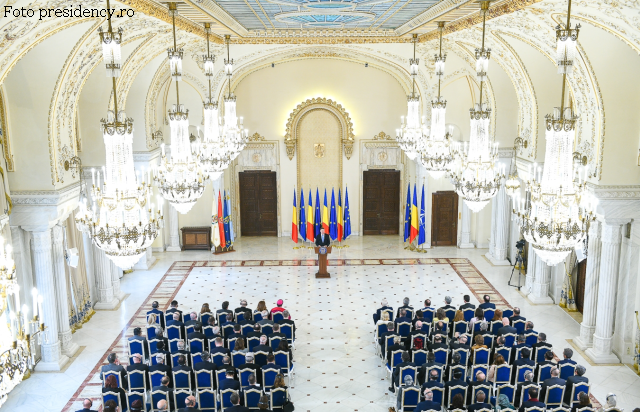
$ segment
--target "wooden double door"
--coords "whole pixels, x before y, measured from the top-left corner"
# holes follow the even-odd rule
[[[400,171],[392,170],[372,170],[363,172],[363,235],[395,235],[399,234],[400,199]]]
[[[277,189],[276,172],[266,171],[248,171],[239,173],[241,236],[277,236]]]
[[[439,191],[432,194],[432,212],[431,243],[432,246],[457,246],[457,241],[458,202],[458,194],[454,191]]]

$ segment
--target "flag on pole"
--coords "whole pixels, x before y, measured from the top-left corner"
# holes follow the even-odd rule
[[[426,241],[426,236],[425,229],[426,231],[425,220],[425,203],[424,182],[422,188],[421,204],[419,216],[419,228],[418,241],[418,245],[423,245]]]
[[[320,208],[320,201],[318,187],[316,192],[315,211],[315,216],[314,221],[315,225],[314,230],[314,240],[320,233],[320,228],[322,224],[322,220]]]
[[[227,247],[226,246],[226,241],[224,229],[223,215],[223,211],[222,202],[220,191],[218,193],[218,208],[217,206],[218,214],[218,225],[220,240],[220,246],[223,248]]]
[[[293,198],[292,220],[292,231],[291,236],[292,240],[296,243],[298,243],[298,216],[296,202],[296,192],[294,187]]]
[[[417,197],[417,191],[415,183],[414,185],[413,200],[411,210],[411,217],[410,240],[411,244],[418,234],[418,220]]]
[[[410,205],[411,201],[410,192],[411,194],[410,186],[410,182],[408,185],[405,215],[404,236],[404,242],[405,242],[409,239],[410,235],[411,217],[411,207]]]
[[[325,187],[324,196],[324,200],[322,212],[322,226],[325,230],[325,234],[329,234],[329,211],[328,207],[327,198],[326,188]]]
[[[343,240],[346,240],[347,238],[351,233],[350,215],[349,210],[348,189],[349,188],[345,188],[345,199],[344,220],[344,236]]]
[[[341,189],[339,188],[338,198],[337,203],[338,201],[337,212],[337,240],[338,242],[342,241],[343,237],[344,229],[344,219],[342,207],[341,196]]]
[[[231,213],[230,198],[230,196],[226,196],[226,201],[229,220],[229,238],[226,239],[227,246],[232,246],[235,239],[234,233],[233,224],[230,213]]]
[[[306,211],[304,203],[304,198],[303,189],[301,189],[300,205],[299,216],[299,233],[302,240],[304,244],[304,242],[306,238],[306,218],[305,220]]]
[[[332,190],[331,204],[330,219],[330,226],[329,224],[330,232],[330,236],[333,241],[337,240],[338,235],[337,226],[337,219],[335,203],[335,195],[333,187]]]
[[[211,219],[212,231],[211,236],[213,245],[217,248],[220,244],[220,235],[218,225],[218,209],[216,200],[215,191],[213,195],[212,206],[212,221]]]
[[[309,188],[309,194],[308,198],[307,211],[306,209],[307,217],[306,221],[307,227],[306,236],[309,241],[314,242],[315,238],[314,217],[314,213],[312,199],[312,192]]]
[[[229,211],[227,203],[226,189],[223,192],[223,223],[225,238],[226,247],[230,247],[232,242],[231,243],[230,226],[230,222]]]

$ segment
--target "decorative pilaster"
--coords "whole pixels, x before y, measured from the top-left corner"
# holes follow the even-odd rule
[[[471,222],[471,212],[465,202],[462,202],[461,227],[460,239],[458,243],[458,248],[464,249],[469,248],[475,248],[475,244],[471,240],[470,228]]]
[[[120,285],[120,279],[123,275],[123,271],[117,266],[115,264],[112,260],[107,258],[109,262],[111,270],[111,279],[113,290],[114,297],[119,301],[123,299],[125,295],[121,290]]]
[[[112,281],[112,276],[111,263],[110,259],[106,256],[105,252],[101,250],[92,244],[94,268],[94,275],[96,280],[98,296],[94,309],[99,310],[107,310],[114,309],[119,303],[119,299],[115,296]]]
[[[587,265],[585,279],[585,285],[583,311],[583,319],[580,325],[580,335],[573,340],[576,345],[583,350],[593,346],[593,335],[595,330],[598,300],[598,290],[600,274],[601,244],[601,227],[599,221],[595,221],[590,224],[588,242]]]
[[[621,234],[622,225],[628,222],[628,220],[618,219],[606,219],[602,225],[600,269],[600,275],[597,300],[599,307],[596,316],[595,333],[593,337],[593,346],[585,352],[594,363],[619,363],[619,359],[612,351],[612,340],[614,329],[614,319],[616,303],[616,295],[618,279],[618,273],[620,262]]]
[[[178,212],[173,206],[169,206],[169,214],[170,238],[170,245],[165,249],[169,252],[181,251],[179,236],[179,227]]]
[[[44,339],[41,347],[42,355],[42,360],[37,364],[36,369],[40,371],[59,371],[68,362],[69,358],[61,352],[61,347],[59,339],[57,307],[56,286],[54,277],[52,257],[52,245],[51,230],[48,229],[44,231],[32,232],[32,258],[38,292],[43,296],[42,309],[42,318],[46,327],[43,335]]]
[[[52,230],[52,260],[56,291],[56,296],[58,327],[58,332],[61,345],[61,352],[71,358],[78,350],[80,346],[73,342],[72,333],[69,320],[69,303],[68,296],[67,279],[65,267],[63,226],[55,225]]]
[[[507,259],[509,232],[511,209],[509,203],[509,198],[503,185],[493,199],[493,208],[495,209],[492,213],[491,238],[492,240],[490,249],[486,256],[495,266],[511,266],[511,264]]]
[[[20,286],[20,300],[25,303],[32,302],[32,290],[34,286],[30,260],[29,251],[24,249],[24,232],[19,226],[10,226],[11,236],[11,242],[13,250],[13,256],[16,268],[16,275],[18,283]],[[29,316],[32,317],[34,314],[30,312]]]
[[[528,244],[527,259],[527,269],[525,283],[524,287],[521,291],[526,294],[530,294],[532,290],[535,276],[535,270],[536,264],[538,260],[536,260],[535,252],[531,243]]]
[[[534,251],[535,263],[535,270],[531,293],[527,296],[532,303],[537,304],[553,304],[554,302],[549,295],[549,291],[551,274],[551,266],[547,265]],[[530,255],[529,259],[531,259]]]

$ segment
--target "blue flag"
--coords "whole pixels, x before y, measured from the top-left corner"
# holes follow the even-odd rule
[[[320,201],[318,187],[316,192],[315,211],[315,221],[314,219],[315,234],[314,238],[318,236],[320,233],[320,229],[322,226],[322,221],[320,207]]]
[[[409,238],[410,236],[411,220],[411,198],[410,196],[411,192],[410,188],[410,184],[409,182],[407,191],[406,210],[405,214],[404,235],[404,239],[405,243]]]
[[[301,187],[300,203],[299,218],[299,235],[301,236],[303,243],[306,239],[306,211],[304,203],[304,199],[303,190]]]
[[[351,233],[350,215],[349,208],[348,192],[348,188],[345,188],[345,199],[344,220],[344,234],[343,239],[346,240],[347,238]]]
[[[337,217],[336,212],[335,197],[334,190],[332,187],[331,206],[329,222],[329,230],[330,238],[334,241],[336,240],[338,235],[337,232]]]
[[[233,225],[230,214],[229,216],[229,237],[226,241],[227,246],[228,246],[234,242],[234,232]],[[227,209],[225,209],[229,212],[231,211],[230,202],[230,197],[226,195],[226,205]]]
[[[419,215],[419,228],[418,241],[418,245],[424,244],[426,240],[425,229],[425,202],[424,183],[422,189],[422,193],[420,210]]]
[[[226,200],[226,190],[222,192],[225,200],[223,203],[223,223],[224,227],[225,239],[231,239],[230,234],[230,225],[229,227],[230,219],[229,212]],[[229,246],[231,245],[227,245],[225,246]]]

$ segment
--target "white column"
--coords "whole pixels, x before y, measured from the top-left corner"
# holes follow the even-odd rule
[[[537,261],[533,247],[531,242],[528,244],[527,261],[527,273],[524,287],[522,291],[527,295],[531,293],[533,286],[535,275],[535,269]]]
[[[599,307],[596,316],[596,324],[592,348],[587,349],[586,354],[595,363],[619,363],[619,358],[612,353],[612,338],[614,330],[614,318],[616,306],[616,295],[618,279],[618,273],[620,262],[621,234],[622,225],[628,222],[628,220],[618,219],[605,219],[602,225],[600,271],[600,277],[598,285],[598,294],[597,299]]]
[[[153,254],[152,247],[148,247],[146,250],[145,255],[134,265],[133,269],[138,270],[148,270],[153,264],[156,260],[156,258]]]
[[[112,276],[111,263],[110,259],[106,256],[105,252],[93,245],[92,248],[93,252],[94,274],[96,280],[98,296],[94,309],[99,310],[107,310],[114,309],[119,303],[119,299],[115,296],[112,281]]]
[[[495,244],[495,231],[494,229],[496,225],[497,213],[497,199],[494,197],[491,201],[491,217],[490,230],[489,247],[489,251],[485,256],[491,256],[494,254]],[[479,238],[475,240],[479,243]]]
[[[117,266],[115,264],[112,260],[107,258],[110,264],[111,274],[111,282],[112,284],[114,297],[120,301],[124,298],[125,294],[121,291],[120,284],[120,279],[123,275],[123,271]]]
[[[593,346],[593,335],[595,330],[598,300],[598,291],[600,272],[601,246],[601,229],[599,221],[593,221],[590,226],[588,242],[587,265],[585,279],[585,287],[583,305],[583,319],[580,325],[580,335],[573,340],[576,345],[583,350]]]
[[[531,293],[528,296],[530,301],[535,304],[553,304],[554,302],[549,295],[549,291],[551,274],[551,267],[547,264],[534,252],[535,260],[535,270]]]
[[[85,262],[85,267],[87,275],[87,281],[89,286],[90,298],[93,305],[97,302],[98,298],[96,272],[94,262],[92,241],[88,233],[82,233],[83,239],[83,243]]]
[[[509,198],[503,185],[496,195],[493,200],[493,208],[495,209],[492,213],[491,238],[492,240],[490,249],[486,256],[495,266],[511,266],[511,264],[507,259],[510,217],[511,213],[509,202]]]
[[[458,243],[458,248],[464,249],[469,248],[475,248],[475,244],[471,240],[470,230],[471,218],[471,211],[463,200],[462,204],[461,227],[461,232],[460,239]]]
[[[56,297],[58,325],[58,332],[61,345],[61,351],[70,358],[78,351],[79,347],[77,343],[73,342],[72,333],[69,323],[69,301],[67,285],[67,278],[65,269],[64,246],[63,226],[55,225],[52,230],[52,258],[53,268],[56,290]]]
[[[33,265],[38,291],[43,296],[42,309],[42,317],[45,327],[43,343],[41,347],[42,359],[37,365],[37,370],[42,371],[59,371],[68,362],[69,358],[61,352],[61,348],[58,330],[56,286],[54,276],[52,258],[52,251],[51,230],[48,229],[44,231],[32,232],[32,255]]]
[[[20,301],[26,303],[30,309],[29,316],[31,318],[34,316],[31,302],[32,302],[32,290],[34,286],[30,260],[28,251],[24,251],[24,230],[17,226],[10,226],[11,236],[11,242],[13,250],[13,256],[16,268],[16,275],[18,283],[20,286]]]
[[[173,206],[169,206],[169,215],[170,237],[170,245],[165,249],[169,252],[181,251],[179,236],[179,227],[178,212]]]

